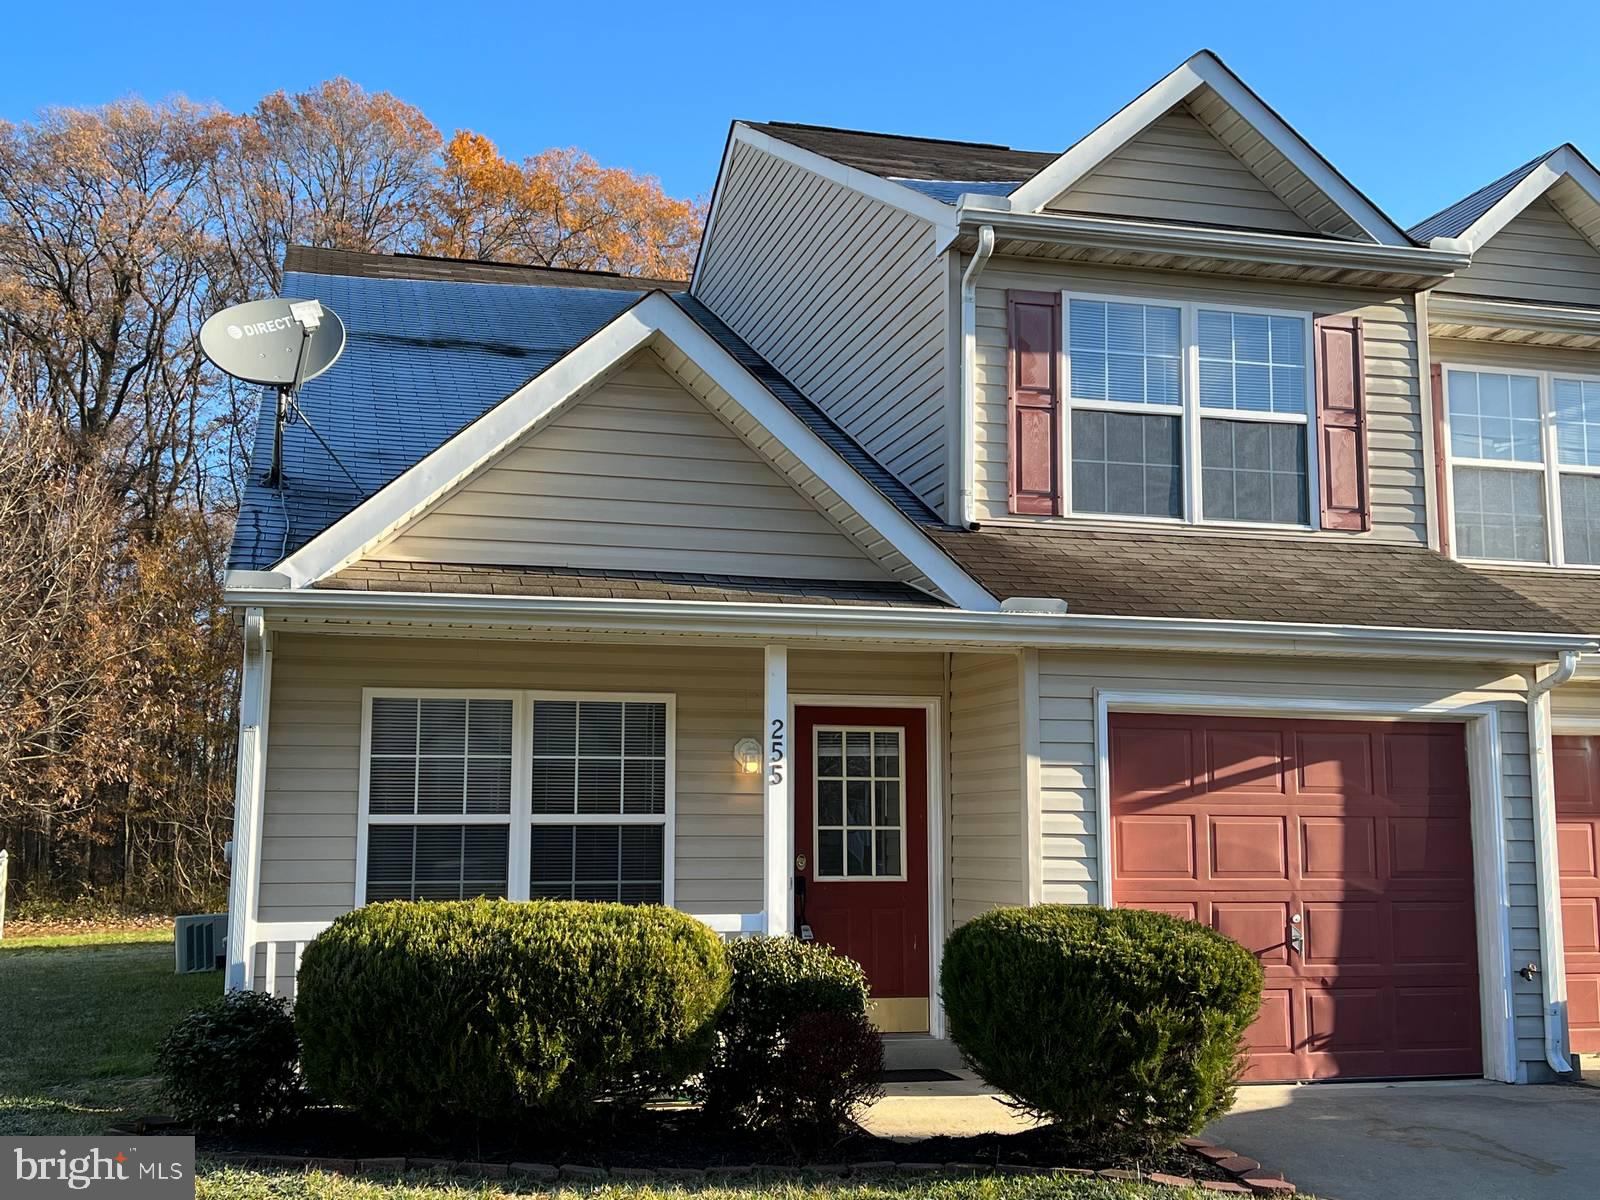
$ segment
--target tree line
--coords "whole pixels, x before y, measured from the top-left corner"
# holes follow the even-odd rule
[[[513,163],[482,135],[463,129],[447,140],[416,106],[337,78],[298,94],[272,93],[244,114],[176,99],[45,110],[30,122],[0,122],[0,848],[11,850],[12,896],[167,910],[218,904],[227,876],[223,847],[231,831],[239,633],[221,604],[222,567],[247,467],[258,393],[221,377],[200,355],[197,330],[212,311],[279,291],[286,245],[414,253],[685,278],[698,242],[704,205],[666,195],[656,179],[602,164],[577,149],[553,149]]]

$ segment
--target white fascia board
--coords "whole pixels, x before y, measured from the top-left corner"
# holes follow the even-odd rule
[[[924,532],[799,419],[665,294],[653,291],[569,353],[272,569],[300,589],[357,560],[541,422],[549,419],[602,374],[659,335],[677,347],[907,559],[951,601],[966,609],[987,610],[999,604],[950,559]]]
[[[933,223],[944,243],[954,236],[957,224],[955,207],[888,179],[844,164],[813,151],[802,148],[757,130],[739,121],[735,124],[730,143],[737,141],[789,162],[831,181]]]
[[[656,331],[644,312],[654,293],[623,312],[575,348],[297,550],[272,567],[272,571],[289,577],[291,588],[302,588],[348,565],[406,521],[428,507],[483,463],[553,413],[569,398],[647,342]]]
[[[1021,213],[974,203],[960,212],[965,227],[992,225],[998,233],[1028,240],[1137,252],[1234,259],[1274,264],[1397,273],[1443,279],[1470,265],[1467,253],[1412,246],[1395,246],[1239,230],[1227,230],[1049,213]]]
[[[1090,615],[1057,615],[952,609],[595,598],[589,599],[304,589],[293,591],[227,591],[224,601],[231,606],[260,606],[271,621],[289,621],[302,628],[325,620],[332,630],[437,626],[439,635],[475,636],[491,630],[556,635],[724,637],[756,641],[795,640],[1048,649],[1124,649],[1219,653],[1408,658],[1526,665],[1549,661],[1565,650],[1597,651],[1595,640],[1576,635]]]
[[[1036,212],[1082,179],[1172,107],[1203,85],[1210,86],[1222,99],[1380,245],[1412,246],[1404,231],[1328,163],[1301,136],[1211,52],[1201,50],[1009,195],[1014,210]]]
[[[1470,253],[1476,253],[1530,205],[1564,177],[1569,177],[1593,199],[1600,203],[1600,174],[1578,153],[1569,146],[1564,146],[1553,153],[1455,239],[1435,238],[1432,244],[1451,242],[1459,243]]]

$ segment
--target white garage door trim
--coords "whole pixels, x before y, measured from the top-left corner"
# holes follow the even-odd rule
[[[1468,756],[1475,901],[1485,1077],[1503,1082],[1516,1082],[1517,1068],[1511,981],[1512,967],[1508,888],[1504,843],[1504,805],[1498,705],[1491,703],[1409,702],[1281,696],[1222,692],[1195,693],[1110,689],[1097,689],[1095,716],[1098,897],[1104,906],[1112,905],[1111,878],[1109,716],[1112,711],[1359,720],[1400,719],[1452,721],[1464,725]]]

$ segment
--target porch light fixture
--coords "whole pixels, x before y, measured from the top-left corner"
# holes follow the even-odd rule
[[[747,737],[738,740],[733,746],[733,757],[744,773],[753,774],[760,770],[762,756],[761,745],[757,739]]]

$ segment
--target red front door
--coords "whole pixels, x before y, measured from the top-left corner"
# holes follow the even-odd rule
[[[1247,1036],[1250,1053],[1246,1081],[1481,1074],[1481,1057],[1469,797],[1464,739],[1460,726],[1115,714],[1109,722],[1114,903],[1165,911],[1212,926],[1256,952],[1267,974],[1261,1014]]]
[[[1600,1054],[1600,737],[1554,737],[1553,744],[1558,857],[1567,985],[1569,1049],[1580,1054]]]
[[[929,990],[926,714],[921,709],[798,707],[795,720],[796,927],[863,964],[872,987],[875,1023],[886,1032],[927,1031]]]

